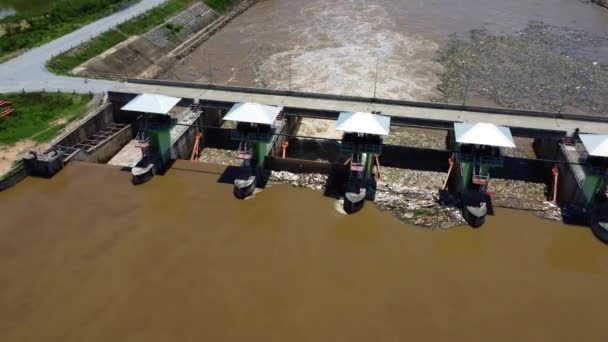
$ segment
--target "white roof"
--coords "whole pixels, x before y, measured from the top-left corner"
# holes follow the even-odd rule
[[[181,99],[173,97],[161,95],[152,94],[148,94],[144,93],[144,94],[139,95],[131,101],[126,105],[121,108],[122,110],[140,112],[146,113],[163,114],[168,114],[171,109],[176,106]]]
[[[223,119],[223,120],[252,123],[271,125],[274,124],[278,116],[283,109],[283,107],[272,106],[255,103],[236,103],[231,109]]]
[[[454,123],[455,134],[457,143],[466,144],[473,144],[490,146],[515,148],[515,144],[509,128],[507,127],[486,123]]]
[[[354,133],[358,133],[380,135],[388,135],[390,130],[390,117],[381,115],[361,112],[341,112],[336,125],[336,129],[339,131]]]
[[[589,155],[599,157],[608,157],[608,135],[594,134],[578,134]]]

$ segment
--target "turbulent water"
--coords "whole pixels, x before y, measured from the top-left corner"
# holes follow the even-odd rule
[[[317,192],[276,185],[243,202],[232,197],[232,185],[218,182],[220,175],[180,161],[166,174],[138,187],[131,186],[129,173],[103,165],[72,163],[52,180],[29,178],[0,196],[0,341],[409,341],[606,341],[605,299],[608,295],[608,249],[585,228],[569,227],[522,212],[499,210],[482,229],[460,228],[447,231],[428,231],[399,223],[393,216],[368,205],[357,215],[347,216],[335,212],[334,201]]]
[[[519,0],[515,1],[443,0],[420,1],[416,0],[352,0],[338,1],[316,0],[262,0],[237,18],[162,77],[184,80],[201,80],[213,82],[318,92],[405,99],[429,100],[438,98],[443,65],[438,62],[437,53],[454,37],[467,37],[470,31],[482,29],[494,34],[516,35],[534,21],[605,37],[608,24],[608,10],[591,3],[574,0]],[[602,60],[608,58],[608,43],[588,52],[587,57]]]

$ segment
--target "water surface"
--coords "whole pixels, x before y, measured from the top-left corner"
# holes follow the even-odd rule
[[[605,312],[608,295],[608,248],[594,239],[588,229],[569,227],[521,212],[501,210],[481,229],[462,228],[446,231],[428,231],[399,223],[396,219],[369,206],[355,216],[343,216],[335,211],[333,201],[316,192],[279,185],[266,190],[246,202],[233,199],[230,185],[217,182],[219,174],[196,171],[188,162],[179,162],[167,174],[139,187],[130,186],[130,175],[113,167],[73,163],[51,180],[30,178],[0,195],[0,341],[408,341],[605,341],[607,337]]]

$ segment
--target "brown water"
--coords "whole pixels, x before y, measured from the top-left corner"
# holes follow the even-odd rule
[[[217,183],[218,174],[190,171],[183,161],[167,174],[139,187],[131,187],[129,174],[107,166],[72,163],[52,180],[30,178],[0,195],[0,341],[430,341],[607,341],[606,299],[608,295],[608,248],[594,239],[588,229],[568,227],[520,212],[501,210],[479,231],[468,228],[431,232],[401,224],[390,215],[368,206],[358,215],[342,216],[334,210],[333,201],[316,192],[275,185],[245,202],[233,199],[230,185]]]
[[[467,36],[471,29],[484,29],[501,34],[513,34],[523,29],[533,20],[557,26],[562,26],[606,36],[608,25],[608,10],[591,3],[578,0],[345,0],[338,1],[318,0],[265,0],[259,2],[228,25],[162,77],[193,81],[199,80],[220,83],[327,93],[405,99],[428,100],[438,96],[439,75],[443,70],[442,65],[435,61],[437,51],[449,41],[450,35]],[[586,54],[602,60],[608,60],[608,50],[599,48]]]

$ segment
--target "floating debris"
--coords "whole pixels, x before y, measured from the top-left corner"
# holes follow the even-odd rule
[[[595,114],[605,114],[608,110],[608,60],[602,60],[597,52],[608,48],[608,38],[583,31],[547,25],[542,23],[532,23],[517,36],[499,36],[483,30],[472,30],[469,39],[454,38],[447,48],[440,52],[439,60],[444,66],[444,72],[441,77],[443,83],[438,87],[444,95],[437,101],[462,103],[466,99],[468,104],[474,104],[477,97],[494,102],[494,106],[552,112],[563,112],[568,111]]]

